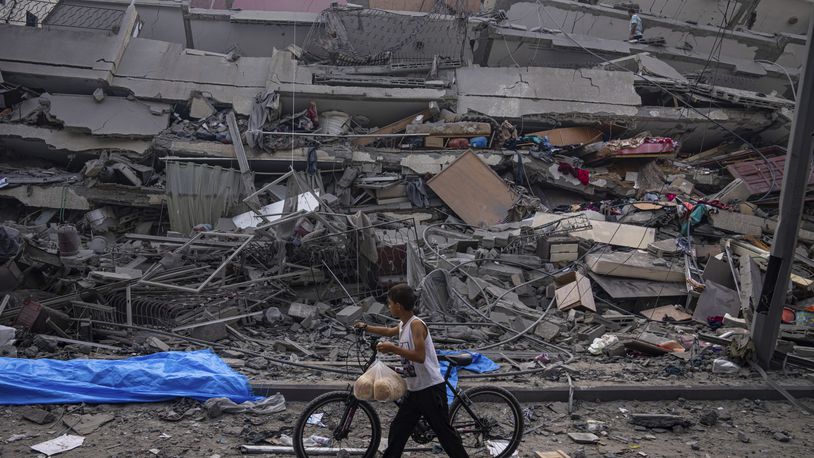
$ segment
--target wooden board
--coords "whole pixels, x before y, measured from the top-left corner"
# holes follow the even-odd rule
[[[661,322],[666,320],[664,319],[668,317],[673,321],[679,322],[684,321],[688,321],[692,319],[692,315],[677,309],[672,304],[641,311],[640,313],[644,316],[652,320]]]
[[[556,289],[555,293],[558,309],[562,311],[567,311],[580,306],[592,311],[596,312],[596,307],[590,281],[589,279],[576,271],[574,281]]]
[[[424,116],[425,119],[431,116],[431,111],[428,109],[394,122],[375,131],[370,133],[372,135],[384,135],[397,133],[403,131],[417,116]],[[378,139],[374,137],[366,137],[362,138],[353,139],[352,144],[356,146],[365,146],[371,144]]]
[[[460,156],[442,171],[430,179],[427,184],[439,197],[447,205],[465,222],[474,226],[491,226],[505,221],[515,201],[515,194],[493,170],[469,150]]]
[[[571,127],[567,128],[561,128],[537,132],[530,134],[542,137],[547,137],[552,145],[556,146],[579,145],[596,142],[602,140],[603,133],[598,129],[590,127]]]

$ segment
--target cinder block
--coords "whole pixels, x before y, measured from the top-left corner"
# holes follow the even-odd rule
[[[316,314],[316,307],[307,304],[299,303],[291,303],[288,313],[290,317],[296,320],[303,320],[311,316]]]
[[[337,313],[337,319],[347,325],[352,324],[360,319],[364,311],[361,307],[355,306],[347,306]]]

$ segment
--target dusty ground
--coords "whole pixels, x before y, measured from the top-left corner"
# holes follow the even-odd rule
[[[524,404],[528,415],[526,435],[520,449],[520,457],[532,457],[534,451],[562,450],[573,457],[580,456],[580,449],[588,457],[620,456],[679,457],[797,457],[812,456],[814,419],[802,414],[787,403],[754,401],[692,402],[679,400],[674,402],[648,403],[640,402],[578,403],[574,414],[568,414],[566,403]],[[83,446],[65,453],[60,457],[151,457],[155,456],[212,457],[240,456],[239,445],[249,443],[270,444],[282,434],[289,433],[304,403],[289,403],[286,411],[266,416],[228,415],[209,420],[202,413],[174,422],[160,419],[172,410],[183,412],[198,405],[192,400],[156,404],[47,406],[59,419],[44,425],[36,425],[22,418],[23,406],[0,406],[0,457],[36,456],[29,446],[51,439],[70,431],[59,418],[66,415],[106,413],[114,416],[113,420],[87,435]],[[628,424],[629,413],[668,413],[684,416],[695,424],[684,431],[650,430]],[[565,433],[583,431],[588,419],[606,423],[599,445],[576,445]],[[386,428],[395,411],[390,404],[376,404]],[[715,411],[720,419],[713,426],[702,426],[699,421],[708,411]],[[774,437],[777,432],[789,436],[789,442],[781,442]],[[435,456],[429,452],[412,452],[409,456]],[[21,439],[9,442],[16,435],[26,435]]]

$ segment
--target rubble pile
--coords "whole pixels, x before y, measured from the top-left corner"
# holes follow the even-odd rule
[[[434,148],[435,134],[446,151],[458,143],[468,151],[451,153],[454,159],[437,174],[419,174],[384,164],[376,168],[350,161],[326,173],[313,145],[301,172],[295,164],[272,181],[253,174],[246,160],[239,170],[154,156],[139,163],[112,151],[67,167],[32,167],[10,154],[4,167],[4,190],[22,192],[32,182],[63,195],[56,208],[10,205],[4,210],[2,288],[5,292],[0,323],[18,329],[1,347],[8,356],[69,358],[84,352],[139,353],[204,346],[216,348],[234,365],[254,376],[293,363],[298,369],[354,374],[342,366],[356,356],[339,354],[334,340],[344,338],[355,320],[392,323],[381,295],[392,285],[406,281],[421,291],[421,308],[439,342],[450,347],[485,351],[508,366],[493,378],[540,373],[556,376],[575,361],[669,355],[660,375],[681,375],[691,369],[733,374],[749,356],[749,323],[767,263],[782,165],[763,183],[753,178],[782,155],[784,149],[723,144],[700,154],[684,155],[679,142],[647,132],[628,138],[613,138],[600,126],[523,132],[508,120],[486,122],[446,120],[435,102],[399,128],[398,146],[414,149]],[[247,120],[198,96],[171,114],[170,135],[223,142],[245,158],[244,142],[263,148],[281,124],[314,145],[329,141],[353,148],[358,139],[341,133],[359,131],[345,126],[324,137],[317,135],[328,122],[313,102],[305,111],[283,119],[269,101],[257,100],[264,122],[254,131],[256,109]],[[783,333],[783,351],[807,365],[806,337],[812,309],[811,233],[802,229]],[[65,205],[77,187],[103,190],[109,185],[164,194],[156,204],[140,208],[100,198],[82,210]],[[500,157],[493,165],[484,160],[479,149]]]

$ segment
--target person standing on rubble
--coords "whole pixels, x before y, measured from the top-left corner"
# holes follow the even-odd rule
[[[630,20],[629,29],[629,40],[639,40],[643,38],[643,23],[637,11],[633,8],[629,8],[628,11]]]
[[[399,409],[389,429],[388,446],[383,455],[384,458],[400,457],[411,434],[422,414],[433,430],[447,455],[454,458],[468,458],[460,437],[450,424],[446,388],[431,336],[426,324],[415,315],[416,294],[408,284],[399,284],[391,288],[387,294],[387,304],[392,315],[400,320],[397,327],[372,326],[362,322],[355,323],[354,327],[382,336],[399,338],[398,345],[388,342],[378,342],[377,351],[383,353],[393,353],[401,357],[403,372],[408,391],[404,398],[399,402]]]

